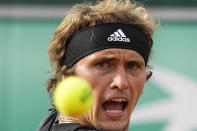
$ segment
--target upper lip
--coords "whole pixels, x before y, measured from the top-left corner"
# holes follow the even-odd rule
[[[128,101],[128,98],[124,96],[111,96],[113,97],[109,97],[104,100],[104,102],[109,101],[123,102],[127,101],[126,102]]]

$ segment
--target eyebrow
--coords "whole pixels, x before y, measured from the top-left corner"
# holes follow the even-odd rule
[[[128,63],[133,63],[139,65],[144,65],[144,62],[137,60],[129,60]]]
[[[94,61],[105,61],[103,62],[108,61],[117,60],[119,59],[113,56],[102,56],[98,58]],[[133,63],[139,65],[144,65],[144,62],[140,60],[130,59],[126,62],[129,63]]]
[[[110,56],[105,56],[103,57],[98,58],[94,61],[105,61],[118,60],[116,57]]]

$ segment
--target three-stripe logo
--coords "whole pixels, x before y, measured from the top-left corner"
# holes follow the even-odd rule
[[[130,42],[130,39],[127,37],[126,36],[121,29],[119,29],[116,31],[107,38],[108,41],[117,41]]]

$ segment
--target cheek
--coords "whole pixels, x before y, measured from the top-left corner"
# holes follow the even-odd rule
[[[77,75],[85,79],[90,82],[91,85],[93,90],[93,94],[96,102],[100,100],[99,99],[103,98],[102,97],[102,92],[104,92],[105,88],[106,86],[107,88],[108,79],[105,79],[107,78],[102,76],[104,75],[100,75],[94,70],[90,67],[88,66],[83,66],[82,64],[79,66],[77,66],[76,71],[76,75]]]
[[[102,101],[103,93],[104,91],[105,93],[105,87],[106,87],[105,83],[100,80],[96,79],[98,80],[95,80],[91,82],[93,94],[95,100],[94,100],[96,104],[100,103]]]
[[[94,98],[94,106],[98,107],[100,102],[102,101],[103,91],[104,93],[106,88],[104,87],[107,87],[107,83],[105,79],[104,80],[102,75],[102,77],[95,75],[92,74],[94,73],[90,73],[87,77],[84,78],[89,81],[92,87],[93,94]]]
[[[137,94],[140,95],[143,93],[144,88],[146,81],[146,73],[144,73],[140,75],[136,80],[136,84],[137,88],[136,86],[137,90]]]
[[[143,93],[146,80],[146,75],[142,75],[136,79],[135,84],[135,89],[134,87],[132,97],[134,101],[134,105],[136,105],[140,97]]]

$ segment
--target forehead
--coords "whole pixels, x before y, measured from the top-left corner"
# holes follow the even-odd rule
[[[121,49],[114,48],[110,49],[106,49],[95,52],[87,56],[80,60],[85,61],[90,60],[94,60],[105,57],[108,58],[106,57],[111,57],[119,59],[130,60],[135,60],[144,61],[143,57],[137,52],[133,50],[125,49]]]

